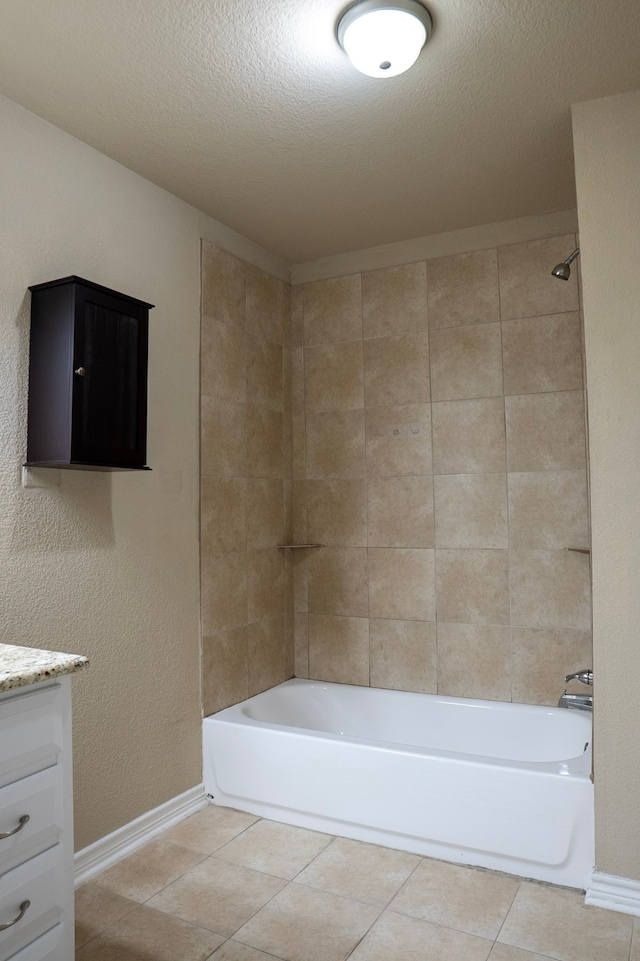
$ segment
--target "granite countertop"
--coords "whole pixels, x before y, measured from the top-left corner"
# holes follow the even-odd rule
[[[0,644],[0,692],[41,682],[55,677],[73,673],[88,665],[88,660],[85,656],[6,644]]]

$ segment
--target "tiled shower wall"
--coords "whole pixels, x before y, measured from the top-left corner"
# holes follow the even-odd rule
[[[550,276],[551,268],[574,249],[575,237],[570,235],[305,284],[292,290],[293,537],[299,542],[319,542],[324,548],[296,552],[294,557],[295,671],[298,676],[372,686],[533,703],[554,703],[562,691],[564,674],[592,665],[589,555],[568,550],[589,548],[583,354],[576,269],[568,284]]]
[[[275,546],[285,541],[285,496],[290,492],[291,430],[289,373],[290,289],[286,284],[206,242],[202,252],[201,424],[201,591],[203,650],[203,703],[205,716],[281,682],[294,673],[291,616],[291,559]]]

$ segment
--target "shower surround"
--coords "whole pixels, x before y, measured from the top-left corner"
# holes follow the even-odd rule
[[[202,587],[205,715],[235,703],[291,676],[453,696],[545,704],[556,703],[565,673],[591,665],[590,558],[567,548],[589,549],[583,355],[577,270],[566,284],[550,276],[551,268],[576,246],[573,234],[318,281],[291,288],[209,244],[203,247],[202,377]],[[285,539],[326,545],[321,549],[282,553],[274,548]]]

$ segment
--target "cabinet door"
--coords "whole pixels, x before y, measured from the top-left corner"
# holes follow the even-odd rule
[[[148,340],[148,311],[137,303],[79,286],[76,290],[74,343],[73,419],[71,461],[126,467],[143,467],[146,459],[146,379]]]

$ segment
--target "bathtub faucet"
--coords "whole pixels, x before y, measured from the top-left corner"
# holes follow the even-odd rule
[[[593,710],[593,698],[591,695],[573,694],[569,694],[565,688],[558,702],[558,707],[587,711]],[[593,671],[587,669],[565,676],[565,684],[573,680],[578,680],[587,685],[593,685]]]

